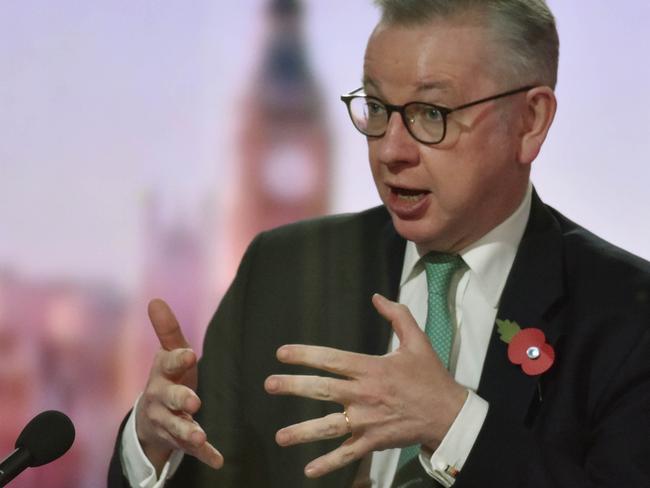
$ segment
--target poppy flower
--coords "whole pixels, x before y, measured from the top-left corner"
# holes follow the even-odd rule
[[[553,348],[545,341],[545,335],[541,330],[534,328],[526,328],[517,333],[512,339],[508,346],[508,358],[515,364],[521,365],[523,372],[529,375],[534,376],[542,374],[548,370],[552,365],[554,361],[555,355]]]
[[[534,328],[530,328],[522,329],[516,322],[497,320],[497,328],[502,340],[508,344],[508,358],[514,364],[520,365],[522,369],[527,375],[534,376],[540,375],[547,371],[553,364],[555,357],[555,353],[551,345],[546,342],[545,335],[540,329]]]

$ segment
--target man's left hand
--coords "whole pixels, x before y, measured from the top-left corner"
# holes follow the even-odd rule
[[[420,444],[435,450],[449,429],[465,402],[467,390],[456,382],[443,365],[432,347],[428,338],[418,326],[407,307],[375,294],[372,300],[377,311],[390,322],[400,342],[399,349],[382,356],[373,356],[317,346],[287,345],[278,348],[277,357],[283,363],[307,366],[338,375],[343,379],[321,376],[275,375],[268,377],[264,385],[268,393],[279,395],[292,395],[339,403],[344,411],[282,428],[276,433],[276,441],[282,447],[350,435],[338,448],[310,462],[305,469],[306,476],[314,478],[324,475],[357,460],[374,451]]]

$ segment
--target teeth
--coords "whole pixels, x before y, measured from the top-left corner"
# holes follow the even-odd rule
[[[398,193],[397,195],[399,199],[407,201],[414,202],[420,200],[423,196],[423,194],[413,195],[407,195],[402,193]]]

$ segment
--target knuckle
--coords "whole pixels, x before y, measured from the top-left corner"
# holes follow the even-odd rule
[[[168,361],[169,353],[170,352],[163,349],[159,349],[156,353],[154,357],[154,365],[155,369],[162,370],[164,371],[166,362]]]
[[[327,400],[331,399],[331,390],[332,382],[331,378],[320,378],[317,384],[317,393],[316,391],[318,397],[323,400]]]
[[[337,369],[339,362],[339,355],[336,350],[329,349],[324,352],[323,359],[323,363],[326,368]]]
[[[344,447],[341,452],[341,457],[342,465],[348,464],[356,460],[358,456],[356,450],[353,446],[349,445]]]
[[[167,352],[164,349],[160,348],[162,349],[158,349],[154,356],[154,363],[161,363],[163,360]]]
[[[378,441],[378,440],[375,435],[371,434],[370,435],[366,435],[366,440],[367,446],[369,451],[382,450]]]
[[[171,385],[167,391],[167,404],[170,409],[176,411],[182,410],[182,406],[185,398],[183,387],[179,385]]]
[[[176,417],[171,420],[170,425],[170,432],[175,438],[180,440],[184,442],[188,442],[191,431],[187,424],[187,421],[182,420],[181,418]]]
[[[179,424],[178,423],[175,418],[171,417],[165,424],[165,428],[172,437],[177,438],[182,438],[182,431]]]
[[[176,368],[171,357],[168,357],[163,361],[161,370],[164,375],[172,375],[176,372]]]
[[[184,350],[176,350],[168,353],[165,364],[165,372],[168,374],[177,374],[183,369],[185,352]]]
[[[324,431],[324,435],[329,438],[338,436],[340,430],[339,426],[332,422],[330,422],[325,426]]]
[[[368,383],[357,389],[356,397],[358,398],[360,404],[367,406],[373,407],[383,403],[383,396],[382,388],[374,382]]]
[[[340,429],[338,427],[334,422],[330,421],[319,427],[318,432],[318,437],[323,438],[329,438],[336,437],[338,434]]]

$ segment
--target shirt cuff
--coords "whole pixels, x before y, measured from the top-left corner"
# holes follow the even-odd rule
[[[130,486],[136,488],[162,488],[167,480],[175,473],[184,455],[183,451],[175,450],[165,464],[162,470],[159,478],[157,478],[155,468],[147,457],[143,451],[137,436],[135,414],[140,400],[139,396],[123,430],[121,441],[121,459],[123,468],[123,472],[128,481]]]
[[[419,456],[420,462],[427,474],[446,487],[450,487],[454,484],[456,476],[460,473],[478,436],[487,415],[489,404],[475,393],[469,390],[467,398],[461,410],[441,443],[431,456],[422,450]]]

